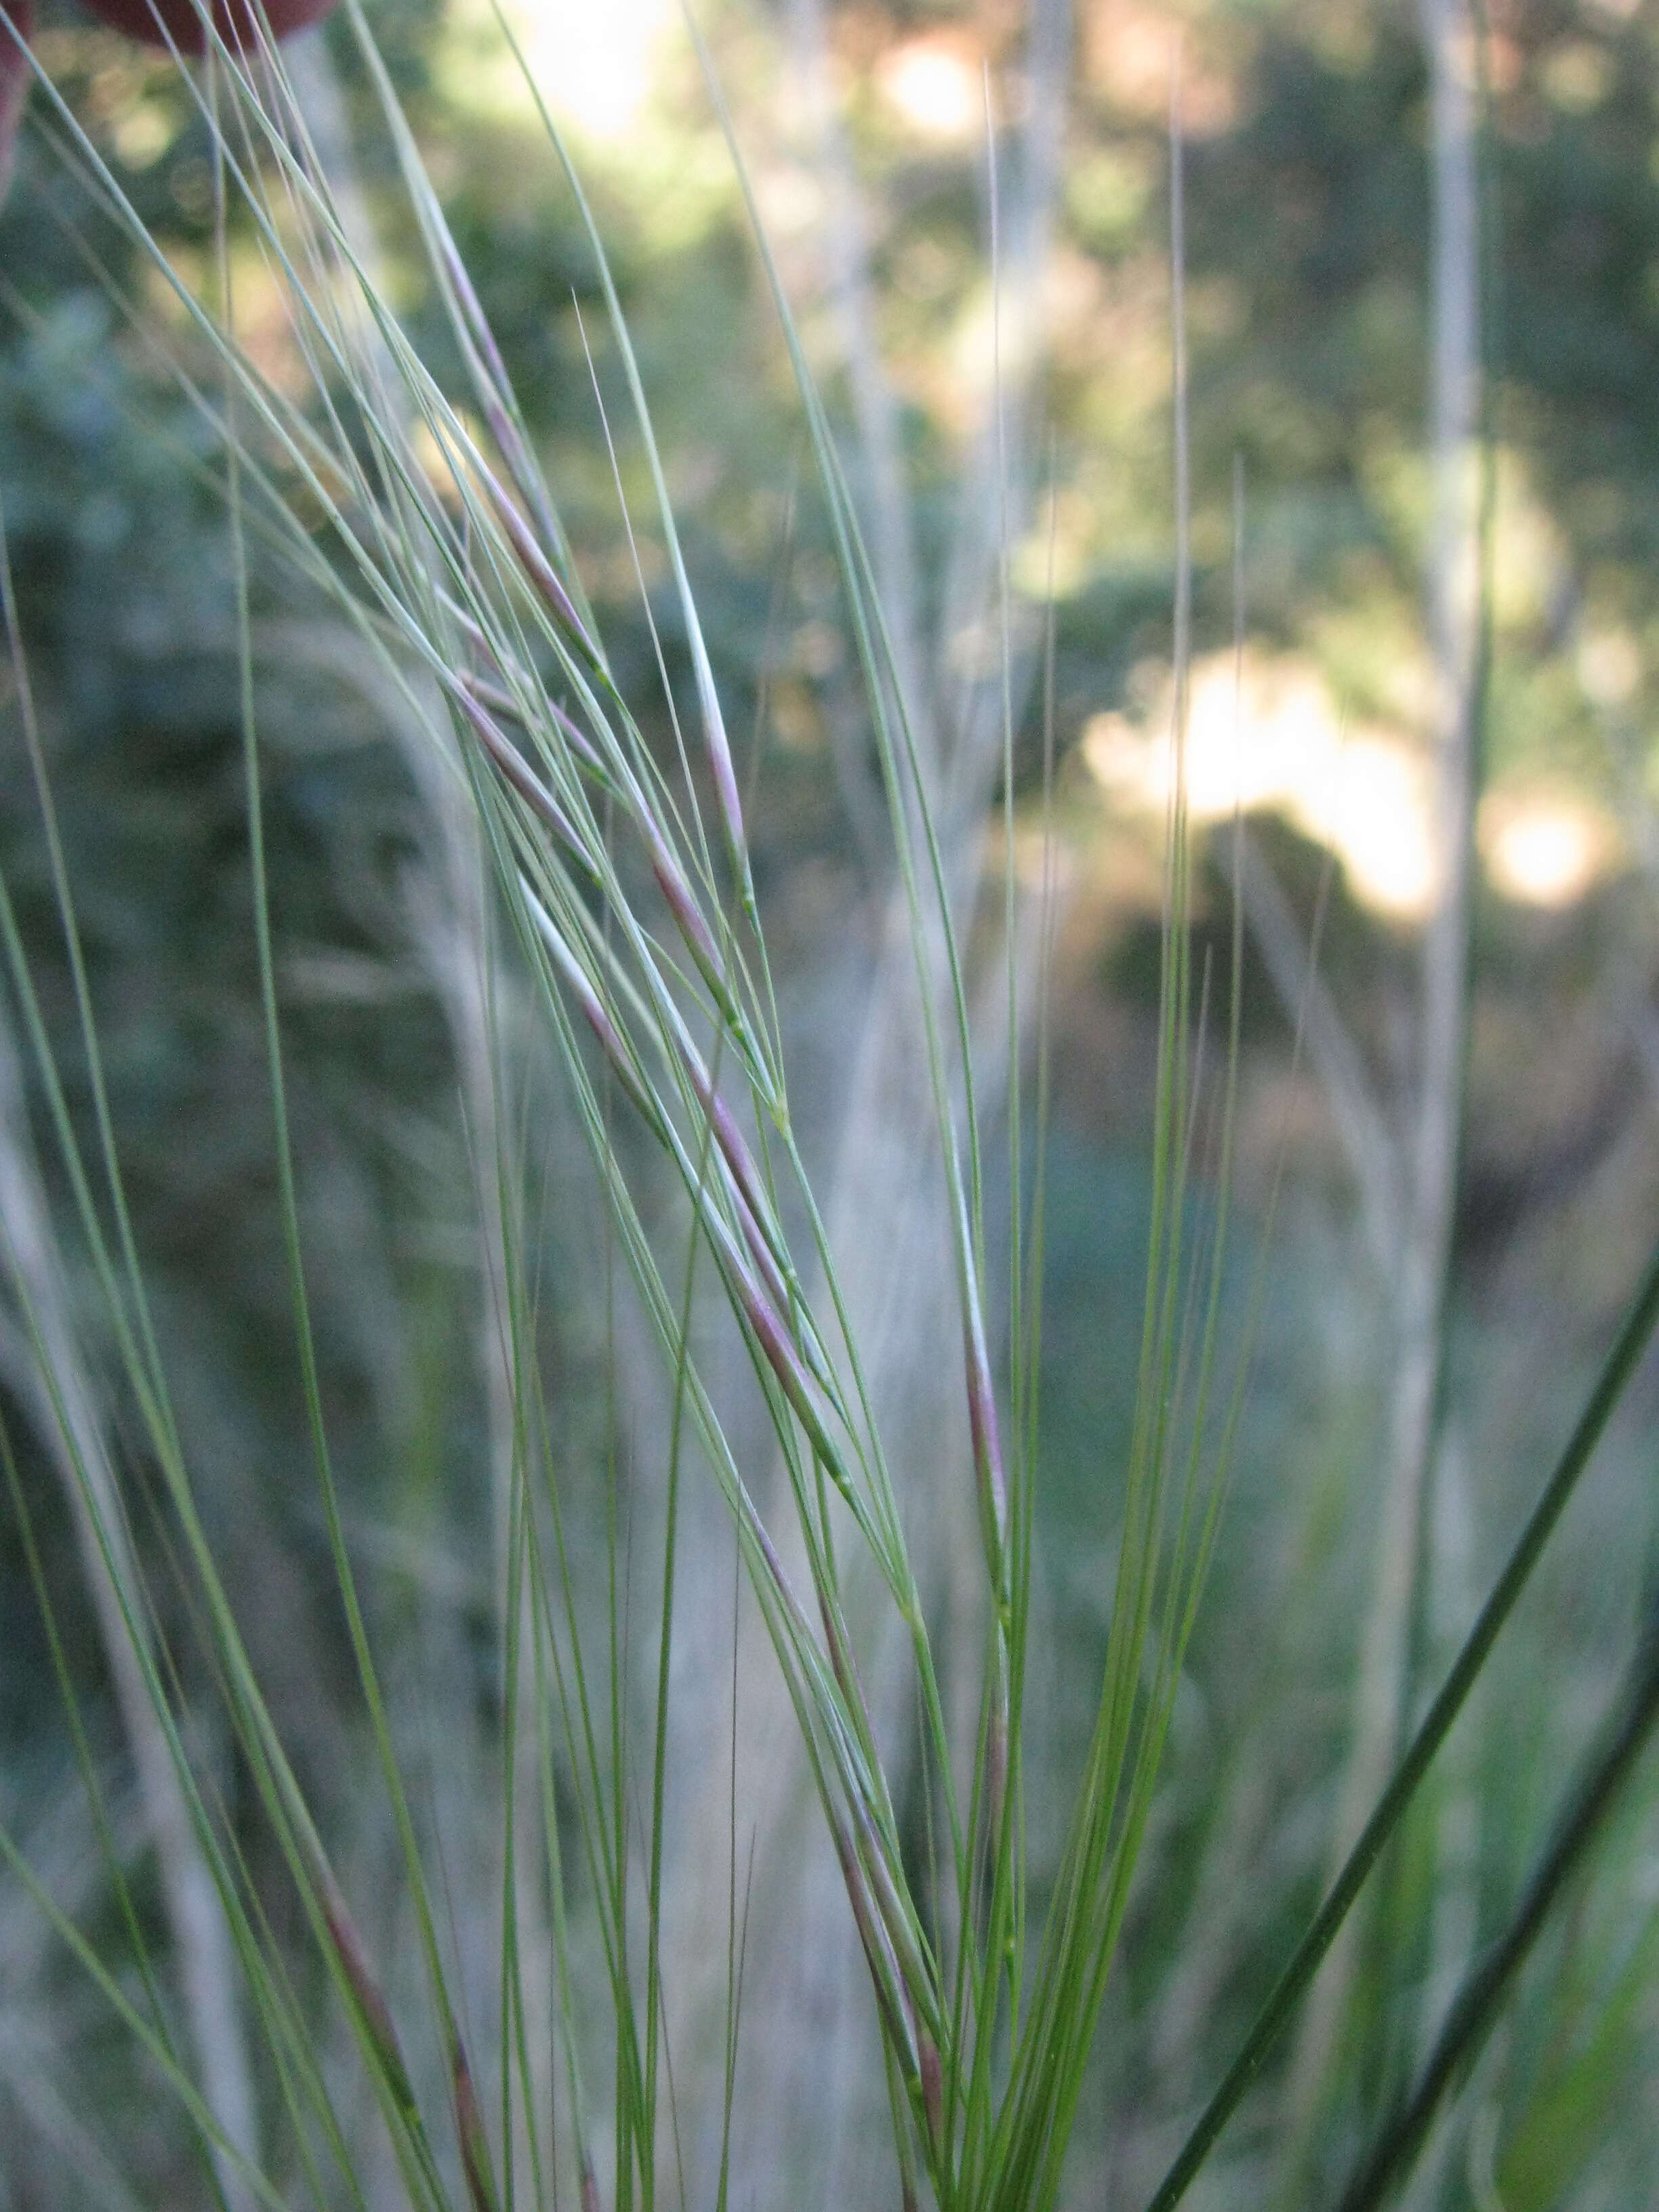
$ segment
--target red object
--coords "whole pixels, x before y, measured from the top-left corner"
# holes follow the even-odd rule
[[[23,49],[33,28],[33,0],[0,0],[0,204],[4,201],[10,181],[17,131],[31,82],[32,69]],[[183,52],[199,55],[207,45],[204,22],[190,0],[82,0],[91,13],[125,35],[162,47],[170,40]],[[337,0],[211,0],[212,23],[232,50],[258,46],[264,26],[279,40],[321,19]]]
[[[27,40],[33,28],[32,0],[0,0],[0,202],[3,202],[11,177],[16,131],[32,80],[32,68],[19,40]]]
[[[169,35],[181,52],[200,54],[206,44],[202,18],[189,0],[82,0],[92,14],[128,36],[164,46]],[[211,0],[211,18],[219,34],[231,48],[258,44],[262,20],[278,40],[321,18],[330,11],[336,0],[264,0],[263,11],[257,0]]]

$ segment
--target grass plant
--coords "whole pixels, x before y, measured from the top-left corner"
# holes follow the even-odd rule
[[[1008,526],[997,532],[1004,903],[990,952],[969,952],[978,821],[948,806],[847,462],[756,212],[755,239],[793,372],[808,465],[799,495],[832,546],[884,803],[904,997],[928,1118],[911,1170],[929,1192],[927,1280],[899,1287],[950,1316],[949,1510],[974,1531],[978,1589],[944,1635],[910,1470],[891,1437],[876,1358],[803,1136],[734,739],[623,307],[578,165],[544,105],[549,162],[586,236],[605,325],[588,334],[597,441],[634,551],[660,687],[648,710],[617,675],[561,507],[359,0],[344,20],[400,177],[459,380],[448,388],[411,342],[376,267],[313,88],[276,46],[179,66],[211,140],[216,252],[200,285],[185,281],[43,74],[38,129],[168,300],[176,388],[197,413],[222,501],[235,610],[252,927],[295,1376],[374,1792],[394,1834],[400,1917],[417,1972],[392,1972],[264,1688],[204,1510],[204,1469],[178,1415],[107,1102],[103,1048],[9,584],[6,626],[58,916],[76,983],[72,1048],[53,1033],[9,889],[0,884],[11,1007],[112,1372],[95,1382],[62,1309],[58,1263],[8,1204],[4,1262],[39,1416],[53,1437],[166,1881],[165,1941],[125,1875],[118,1828],[7,1443],[13,1505],[118,1906],[116,1940],[89,1930],[0,1827],[0,1854],[165,2085],[199,2152],[204,2201],[489,2211],[563,2203],[622,2212],[732,2190],[748,1917],[733,1754],[713,2115],[677,2092],[695,2077],[672,2034],[677,1662],[693,1488],[711,1484],[730,1526],[867,1977],[905,2204],[1012,2212],[1058,2202],[1237,1446],[1252,1320],[1233,1328],[1225,1294],[1245,913],[1237,884],[1225,968],[1194,950],[1194,857],[1182,765],[1191,606],[1184,535],[1174,607],[1176,763],[1164,849],[1149,1239],[1104,1665],[1052,1869],[1033,1870],[1027,1823],[1042,1334],[1042,1084],[1024,1109],[1052,936],[1052,877],[1027,915],[1016,869]],[[450,1032],[483,1228],[482,1361],[495,1377],[490,1616],[498,1689],[488,1972],[462,1940],[453,1881],[379,1645],[331,1442],[267,866],[259,578],[295,578],[396,717],[422,795],[441,830],[449,902],[432,910],[429,950],[451,960]],[[545,1098],[526,1073],[549,1049],[606,1224],[595,1297],[605,1311],[611,1384],[667,1408],[647,1510],[613,1456],[598,1534],[586,1524],[544,1358],[538,1191]],[[1154,2201],[1172,2207],[1196,2173],[1406,1810],[1518,1597],[1644,1351],[1659,1310],[1650,1272],[1603,1376],[1485,1610],[1261,2015]],[[1651,1662],[1528,1902],[1516,1956],[1651,1718]],[[255,1813],[232,1815],[187,1727],[187,1668],[210,1682]],[[237,288],[257,268],[303,364],[307,389],[273,380],[247,341]],[[1179,115],[1172,136],[1176,505],[1184,531],[1188,487]],[[1455,2008],[1397,2144],[1483,2031],[1510,1961]],[[992,1252],[999,1084],[1012,1205],[1006,1255]],[[988,1083],[977,1010],[999,1006],[1004,1066]],[[154,1485],[140,1514],[111,1471],[128,1455]],[[70,1108],[63,1062],[83,1066],[91,1124]],[[787,2203],[790,2114],[769,2115]],[[666,609],[690,680],[676,684],[659,626]],[[639,543],[658,547],[667,590],[653,599]],[[319,2021],[329,2008],[349,2038],[349,2065]]]

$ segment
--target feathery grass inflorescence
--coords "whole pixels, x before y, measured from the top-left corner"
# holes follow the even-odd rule
[[[726,1498],[756,1601],[783,1672],[868,1967],[913,2158],[942,2203],[1000,2201],[1059,2169],[1076,2077],[1118,1928],[1198,1556],[1155,1598],[1176,1445],[1165,1413],[1137,1439],[1127,1537],[1101,1723],[1048,1941],[1028,1969],[1014,1877],[1031,1513],[1028,1444],[1005,1446],[988,1318],[979,1162],[959,918],[854,503],[775,270],[768,264],[803,399],[885,784],[921,1000],[958,1312],[968,1453],[992,1624],[972,1792],[963,1802],[899,1484],[884,1450],[835,1265],[797,1148],[732,750],[646,404],[598,227],[550,115],[548,138],[576,197],[648,465],[688,643],[701,738],[701,768],[671,783],[611,673],[498,349],[361,14],[353,21],[492,456],[417,358],[377,291],[313,157],[281,57],[215,42],[197,97],[213,130],[223,191],[244,212],[314,379],[313,405],[296,406],[262,376],[238,344],[227,276],[217,302],[173,288],[226,398],[185,383],[224,440],[238,538],[274,534],[408,697],[471,795],[499,897],[552,1029],[621,1245],[673,1376],[681,1409]],[[651,2201],[658,2152],[662,1706],[659,1700],[643,2014],[631,1988],[625,1819],[603,1774],[580,1656],[552,1615],[526,1454],[517,1511],[541,1697],[550,1690],[581,1800],[621,2051],[617,2201]],[[798,1569],[756,1503],[690,1343],[614,1135],[612,1085],[681,1183],[702,1248],[749,1353],[787,1476]],[[953,1906],[923,1905],[860,1680],[844,1593],[849,1540],[870,1559],[910,1646]],[[1159,1111],[1160,1204],[1142,1382],[1148,1404],[1172,1405],[1179,1354],[1191,1021],[1186,948],[1185,821],[1171,821],[1171,931]],[[436,2186],[397,2037],[326,1868],[296,1852],[295,1877],[315,1898],[361,2040],[424,2189]],[[448,2066],[464,2183],[475,2205],[495,2201],[483,2115],[447,1995],[429,1908],[418,1916]],[[51,127],[96,193],[145,242],[119,188],[60,100]],[[335,1542],[385,1778],[402,1796],[343,1545]],[[291,1171],[284,1170],[296,1328],[309,1329]],[[1159,1651],[1152,1710],[1137,1696],[1149,1634]],[[328,526],[331,545],[295,526],[295,494]],[[414,1828],[399,1813],[410,1884],[425,1893]],[[267,1001],[281,1152],[281,1038]],[[249,798],[258,811],[257,738],[248,691]],[[313,1389],[318,1471],[329,1494],[325,1440]],[[293,1832],[292,1785],[270,1808]]]

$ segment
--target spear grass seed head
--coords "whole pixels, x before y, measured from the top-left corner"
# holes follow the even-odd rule
[[[239,133],[261,151],[234,171],[295,326],[350,390],[380,472],[368,469],[325,390],[315,416],[269,385],[243,351],[222,303],[185,298],[193,331],[216,354],[227,394],[218,416],[236,496],[258,490],[261,514],[406,693],[414,669],[444,702],[422,740],[445,755],[501,902],[520,927],[611,1218],[685,1411],[734,1523],[837,1857],[900,2097],[900,2173],[914,2150],[940,2203],[978,2202],[995,2191],[997,2142],[1027,2129],[1062,2148],[1067,2113],[1044,2086],[1049,2045],[1085,2042],[1098,2007],[1097,1978],[1079,1981],[1059,1948],[1024,1958],[1007,1802],[1020,1723],[1023,1516],[1012,1511],[978,1241],[982,1234],[981,1133],[957,939],[959,921],[868,558],[805,360],[797,356],[822,492],[866,655],[870,712],[892,802],[896,901],[922,990],[933,1117],[925,1138],[943,1186],[939,1259],[956,1300],[975,1504],[994,1618],[982,1706],[985,1793],[975,1832],[958,1802],[960,1747],[951,1744],[906,1511],[888,1468],[880,1420],[809,1177],[794,1145],[764,939],[727,729],[603,245],[567,161],[663,502],[659,518],[684,615],[713,803],[669,776],[620,696],[500,350],[425,179],[406,170],[421,234],[493,458],[479,451],[377,289],[293,118],[266,114],[254,73],[225,71],[219,97],[241,112],[222,143],[227,182]],[[535,1587],[528,1640],[543,1709],[533,1718],[548,1816],[540,1845],[556,1856],[554,1736],[575,1783],[617,2049],[618,2193],[652,2202],[659,2052],[659,1822],[652,1837],[645,2019],[629,1973],[632,1863],[636,1844],[621,1778],[629,1754],[619,1741],[608,1775],[580,1681],[574,1629],[539,1583],[540,1522],[523,1492],[503,1499],[502,1525],[524,1530],[516,1570]],[[691,1208],[692,1251],[712,1254],[720,1292],[752,1354],[775,1449],[790,1479],[761,1508],[722,1427],[690,1322],[664,1280],[646,1212],[660,1209],[610,1128],[609,1083],[637,1110]],[[925,1718],[925,1784],[945,1837],[928,1881],[903,1840],[841,1580],[853,1550],[872,1558]],[[356,1608],[314,1387],[317,1462],[384,1774],[398,1808],[431,1999],[440,2025],[453,2022],[420,1852]],[[384,1998],[337,1896],[324,1889],[330,1935],[362,2039],[401,2108],[410,2081]],[[448,2034],[451,2095],[472,2212],[494,2212],[496,2184],[470,2066]],[[1084,1834],[1055,1911],[1097,1923],[1103,1909],[1095,1831]],[[405,163],[413,143],[360,10],[351,24]],[[1113,1826],[1125,1753],[1115,1735],[1091,1782],[1099,1838]],[[412,459],[411,423],[431,431],[450,464],[458,515]],[[648,866],[656,896],[643,902],[602,833],[595,802]],[[506,1332],[529,1342],[529,1296],[502,1255]],[[296,1207],[286,1217],[295,1312],[302,1346],[310,1344]],[[268,939],[264,943],[272,1092],[281,1106],[281,1053]],[[568,1984],[562,1874],[554,1867],[551,1947]],[[295,508],[267,492],[273,451],[307,495]],[[542,1413],[515,1368],[514,1445]],[[763,1162],[719,1085],[724,1073],[762,1132]],[[330,517],[339,566],[318,561],[313,514]],[[776,1537],[802,1558],[811,1609],[799,1601]],[[556,662],[550,683],[532,671],[530,636]],[[257,805],[257,725],[248,725],[250,809]],[[610,1692],[620,1740],[628,1692],[618,1670]],[[954,1065],[942,1043],[941,1007],[958,1022]],[[995,1878],[984,1885],[975,1833],[989,1835]],[[1126,1630],[1117,1686],[1139,1678]],[[809,1240],[793,1249],[786,1224],[804,1216]],[[417,2165],[428,2140],[412,2122],[405,2133]],[[983,2171],[959,2175],[957,2138]],[[669,1596],[662,1621],[663,1681],[668,1681]],[[663,1589],[672,1595],[674,1556],[668,1537]],[[501,1161],[489,1177],[496,1201],[507,1176]]]

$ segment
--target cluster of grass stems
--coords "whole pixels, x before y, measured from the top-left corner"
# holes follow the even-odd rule
[[[757,220],[883,777],[944,1200],[966,1446],[985,1600],[977,1719],[970,1741],[953,1741],[908,1529],[903,1468],[886,1450],[860,1341],[799,1146],[737,763],[605,246],[557,127],[544,106],[546,138],[586,230],[694,675],[666,764],[614,681],[599,628],[501,358],[357,1],[345,13],[379,100],[467,386],[448,394],[434,381],[380,289],[278,50],[211,41],[199,71],[185,72],[211,133],[219,207],[215,281],[188,289],[149,237],[91,140],[43,78],[40,131],[141,253],[179,309],[170,368],[215,433],[237,589],[246,799],[280,1203],[300,1371],[333,1571],[418,1933],[428,2018],[418,2033],[442,2051],[446,2115],[381,1981],[275,1724],[204,1526],[124,1194],[79,935],[8,585],[17,689],[96,1106],[90,1134],[76,1126],[8,895],[0,884],[0,934],[34,1075],[144,1454],[158,1472],[176,1563],[225,1713],[369,2083],[410,2207],[475,2211],[575,2198],[589,2212],[671,2199],[678,2134],[667,2060],[662,1942],[670,1694],[682,1469],[695,1458],[716,1486],[780,1669],[874,1999],[905,2203],[990,2210],[1054,2204],[1213,1544],[1249,1348],[1223,1341],[1243,921],[1236,905],[1229,974],[1195,973],[1190,848],[1179,773],[1167,826],[1152,1205],[1123,1520],[1102,1681],[1040,1922],[1031,1917],[1025,1799],[1043,1247],[1047,891],[1036,1013],[1036,1112],[1021,1106],[1033,1019],[1017,1002],[1012,691],[1005,578],[1002,684],[1008,994],[1006,1136],[1015,1206],[1006,1261],[987,1250],[984,1114],[978,1109],[958,876],[924,760],[843,461]],[[285,561],[347,628],[417,732],[428,769],[473,839],[514,968],[556,1042],[617,1247],[657,1341],[671,1389],[653,1698],[644,1729],[630,1721],[611,1532],[611,1632],[599,1659],[576,1632],[580,1563],[574,1559],[538,1363],[536,1262],[523,1222],[525,1133],[514,1122],[486,969],[476,975],[497,1109],[494,1149],[476,1144],[497,1261],[487,1322],[507,1385],[500,1504],[501,1948],[489,2047],[465,2031],[440,1898],[395,1743],[340,1508],[319,1381],[285,1088],[260,819],[261,767],[249,576],[253,552]],[[14,1227],[3,1251],[15,1299],[132,1680],[128,1734],[149,1736],[181,1816],[174,1851],[209,1877],[247,2031],[259,2051],[261,2111],[214,2089],[198,2013],[181,2033],[123,1870],[70,1671],[53,1644],[82,1768],[139,1978],[113,1965],[50,1895],[8,1833],[0,1850],[176,2097],[221,2205],[362,2203],[351,2134],[321,2058],[313,2000],[284,1954],[210,1784],[194,1759],[118,1490],[101,1465],[66,1335]],[[1610,1364],[1499,1585],[1264,2013],[1155,2203],[1173,2206],[1273,2043],[1460,1709],[1646,1342],[1659,1294],[1650,1273]],[[862,1675],[851,1587],[868,1583],[902,1636],[922,1745],[927,1853],[903,1819]],[[694,1345],[693,1313],[711,1279],[740,1339],[783,1478],[769,1490],[744,1463]],[[282,290],[293,345],[310,373],[303,405],[271,384],[238,342],[230,210]],[[641,1192],[647,1152],[682,1192],[691,1233],[672,1262]],[[605,2032],[583,2014],[569,1899],[579,1888],[602,1961]],[[727,1945],[723,2142],[729,2142],[741,2004],[738,1924]],[[527,1982],[526,1921],[545,1913],[553,1966],[549,2021]],[[1435,2079],[1444,2082],[1491,2012],[1473,1998]],[[1187,646],[1185,556],[1176,610],[1178,762]],[[1216,1194],[1200,1233],[1189,1201],[1200,1173]],[[6,1448],[12,1505],[32,1546],[23,1490]],[[1378,2201],[1390,2153],[1356,2203]],[[1630,1710],[1650,1717],[1652,1667]],[[1176,409],[1185,407],[1176,289]]]

